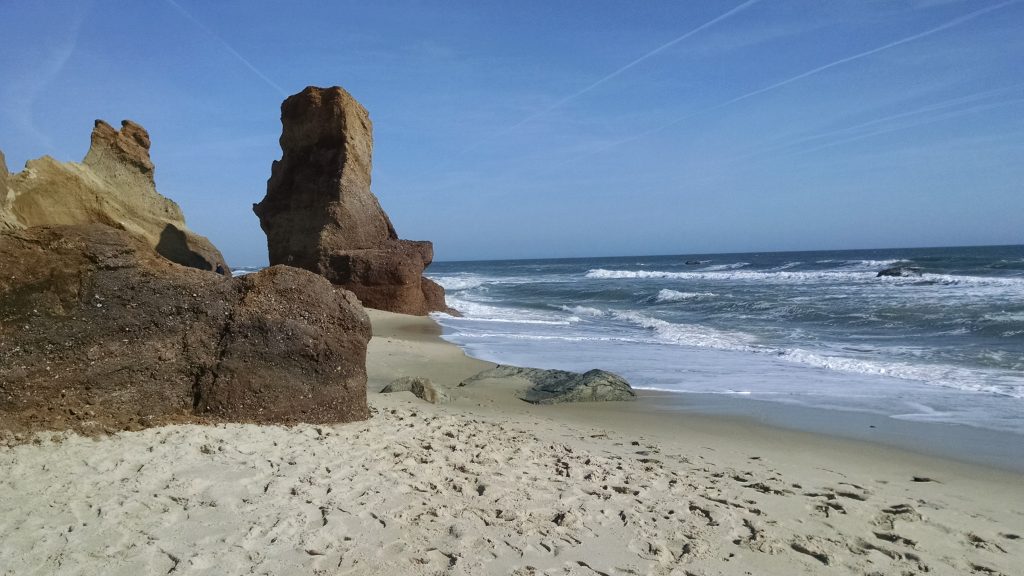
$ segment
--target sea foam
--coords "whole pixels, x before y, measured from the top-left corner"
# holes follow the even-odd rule
[[[668,343],[725,350],[751,350],[755,338],[748,334],[718,330],[705,326],[673,323],[632,311],[616,311],[611,314],[616,319],[622,320],[653,331],[661,341]]]
[[[705,298],[712,298],[718,295],[714,293],[708,292],[684,292],[668,289],[662,289],[655,297],[656,302],[677,302]]]

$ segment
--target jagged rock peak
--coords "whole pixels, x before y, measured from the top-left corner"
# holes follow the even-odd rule
[[[136,168],[153,183],[154,165],[151,160],[150,153],[151,140],[147,131],[140,125],[130,120],[123,120],[120,132],[103,120],[96,119],[91,136],[91,145],[83,163],[90,167],[105,166],[107,162],[114,162]]]
[[[48,157],[27,161],[24,171],[11,175],[4,169],[0,170],[0,229],[21,229],[41,226],[74,225],[97,223],[124,230],[142,237],[164,257],[179,264],[229,275],[230,271],[221,254],[208,239],[189,230],[179,205],[155,190],[154,166],[150,156],[150,136],[142,126],[130,120],[122,121],[120,131],[101,120],[95,120],[90,148],[82,163],[62,163]]]

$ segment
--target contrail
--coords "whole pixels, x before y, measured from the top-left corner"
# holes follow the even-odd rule
[[[980,9],[930,29],[886,44],[875,48],[822,65],[797,75],[756,90],[744,94],[708,108],[687,115],[660,126],[610,144],[588,154],[584,157],[599,153],[626,143],[631,142],[662,131],[693,117],[711,112],[782,87],[838,66],[876,54],[883,51],[927,37],[952,28],[983,15],[1013,4],[1018,4],[1021,0],[1006,0],[1006,1]]]
[[[656,48],[587,86],[511,126],[499,131],[469,147],[462,153],[475,149],[485,142],[504,135],[559,108],[615,78],[630,69],[658,54],[710,27],[736,14],[757,3],[762,0],[749,0],[707,22]]]
[[[185,17],[198,27],[218,41],[224,48],[246,67],[282,96],[288,96],[287,92],[253,65],[251,62],[244,57],[213,30],[198,20],[174,0],[165,0]]]
[[[1000,102],[982,104],[944,114],[912,123],[873,131],[844,138],[809,148],[793,152],[791,155],[801,155],[863,139],[879,135],[917,127],[999,107],[1017,104],[1024,102],[1024,98],[1017,98]]]
[[[1024,87],[1024,83],[1019,83],[1010,86],[971,94],[950,99],[931,104],[912,110],[877,118],[858,124],[802,137],[780,144],[772,146],[734,157],[731,161],[733,162],[754,157],[817,140],[821,140],[829,137],[852,133],[868,127],[922,114],[939,111],[965,104],[972,104],[995,96],[999,96],[1018,89]],[[889,128],[884,131],[893,131],[901,128]],[[914,126],[922,124],[918,122],[908,126]],[[965,110],[974,110],[978,108],[969,108]]]

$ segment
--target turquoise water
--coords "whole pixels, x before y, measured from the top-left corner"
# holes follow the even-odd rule
[[[463,312],[464,318],[436,314],[447,338],[475,356],[503,363],[570,369],[605,368],[626,376],[636,387],[673,391],[740,395],[763,400],[880,413],[903,419],[951,422],[1024,434],[1024,246],[730,254],[434,263],[427,274],[446,288],[449,305]],[[903,266],[909,276],[878,277],[879,270]]]

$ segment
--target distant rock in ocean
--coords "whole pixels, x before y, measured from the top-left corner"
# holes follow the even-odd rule
[[[478,382],[500,380],[522,381],[529,385],[519,396],[522,400],[537,404],[548,404],[574,402],[618,401],[635,399],[635,394],[628,382],[616,374],[595,368],[584,373],[579,373],[561,370],[530,368],[510,366],[498,366],[492,369],[484,371],[461,382],[460,386],[471,385]]]
[[[74,429],[85,432],[116,431],[185,420],[203,419],[257,422],[343,422],[367,418],[365,358],[371,324],[354,295],[307,271],[288,267],[273,267],[235,279],[174,264],[159,256],[146,237],[98,224],[73,226],[40,227],[0,232],[0,421],[4,430]],[[142,157],[139,164],[119,177],[139,179]]]
[[[922,270],[920,267],[906,266],[894,266],[882,270],[877,273],[876,277],[922,277]]]
[[[221,254],[208,239],[191,231],[186,227],[182,211],[176,203],[158,193],[154,181],[154,166],[150,157],[150,136],[143,127],[129,120],[122,121],[122,129],[118,130],[98,119],[92,132],[90,148],[82,163],[61,163],[48,156],[29,161],[22,172],[10,175],[0,153],[0,230],[20,229],[41,226],[75,225],[96,223],[127,231],[142,237],[163,257],[183,265],[230,275],[230,271]]]
[[[421,275],[434,258],[431,242],[400,240],[391,222],[370,189],[372,154],[372,126],[366,109],[341,87],[324,88],[308,87],[284,101],[281,107],[282,133],[280,140],[282,158],[273,164],[265,198],[253,208],[267,237],[270,265],[283,264],[313,271],[354,292],[365,306],[399,313],[424,315],[432,311],[446,310],[443,288]]]

